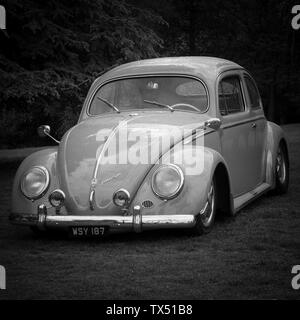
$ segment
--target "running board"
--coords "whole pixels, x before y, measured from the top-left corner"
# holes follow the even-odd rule
[[[259,196],[266,192],[271,188],[270,184],[267,183],[263,183],[251,191],[244,194],[235,198],[233,202],[234,202],[234,211],[235,213],[240,210],[249,203],[254,200]]]

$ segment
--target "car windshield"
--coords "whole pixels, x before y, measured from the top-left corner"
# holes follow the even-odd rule
[[[100,87],[94,96],[90,105],[89,112],[90,115],[97,115],[110,112],[120,112],[132,109],[165,109],[166,111],[183,110],[203,113],[207,110],[208,104],[208,99],[206,90],[201,81],[192,78],[173,76],[159,76],[155,77],[140,77],[124,79],[112,81]]]

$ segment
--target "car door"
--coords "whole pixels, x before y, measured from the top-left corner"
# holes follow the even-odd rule
[[[260,184],[264,181],[265,175],[264,164],[264,160],[266,156],[264,151],[266,150],[265,146],[266,140],[266,134],[267,124],[266,119],[264,115],[261,98],[258,89],[254,80],[248,73],[244,72],[243,77],[246,94],[246,103],[249,110],[250,110],[251,118],[253,118],[253,123],[255,130],[255,144],[256,146],[254,150],[255,155],[253,165],[256,169],[254,170],[256,185]]]
[[[242,72],[238,70],[221,74],[218,80],[218,103],[220,115],[222,123],[220,134],[221,146],[222,154],[228,166],[231,181],[233,197],[236,197],[244,193],[251,191],[256,185],[256,167],[254,164],[255,152],[255,130],[251,113],[245,102],[245,94],[242,81]]]

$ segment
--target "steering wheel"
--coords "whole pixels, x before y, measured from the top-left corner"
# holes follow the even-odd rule
[[[192,105],[184,103],[177,103],[169,107],[172,107],[174,109],[180,106],[182,106],[190,108],[196,111],[200,112],[200,110],[196,107]]]

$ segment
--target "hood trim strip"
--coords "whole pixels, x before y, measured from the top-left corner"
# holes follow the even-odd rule
[[[89,196],[89,201],[90,209],[93,210],[95,209],[94,205],[95,199],[95,191],[98,181],[97,182],[97,177],[99,169],[99,166],[101,162],[103,156],[112,139],[114,138],[116,134],[123,126],[128,124],[129,122],[141,117],[142,116],[136,116],[131,118],[127,118],[121,121],[117,124],[109,135],[107,139],[104,143],[101,150],[96,162],[93,173],[93,177],[91,181],[90,191]]]

